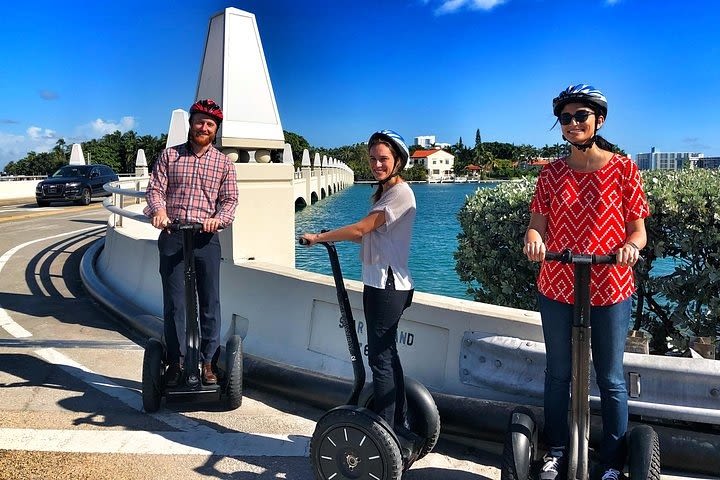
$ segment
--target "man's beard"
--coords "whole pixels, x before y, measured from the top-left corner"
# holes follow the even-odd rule
[[[206,135],[200,134],[199,136],[197,132],[191,132],[190,138],[191,142],[192,142],[201,147],[205,147],[212,143],[214,139],[213,135]]]

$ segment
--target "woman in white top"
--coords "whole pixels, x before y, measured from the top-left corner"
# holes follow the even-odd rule
[[[414,286],[408,267],[409,248],[416,211],[415,197],[410,187],[400,176],[408,160],[409,151],[402,137],[390,129],[373,133],[368,142],[370,166],[374,177],[380,183],[372,198],[373,204],[367,216],[355,223],[333,230],[321,233],[308,233],[301,235],[311,245],[320,242],[355,241],[361,243],[362,278],[364,286],[363,304],[368,336],[368,361],[373,374],[374,398],[374,409],[392,428],[405,429],[406,405],[404,376],[396,345],[396,335],[400,318],[404,310],[411,304]]]

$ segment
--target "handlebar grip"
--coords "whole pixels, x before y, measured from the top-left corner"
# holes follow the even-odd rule
[[[561,252],[555,252],[549,251],[545,253],[545,260],[550,261],[558,261],[564,263],[580,263],[603,264],[614,264],[617,262],[617,258],[616,254],[609,255],[587,254],[573,254],[570,249],[566,249]]]
[[[169,230],[174,231],[190,230],[195,231],[201,231],[203,227],[203,224],[198,222],[189,223],[171,222],[167,227]]]
[[[617,263],[617,255],[594,255],[593,258],[593,263],[596,264],[613,264]]]
[[[301,245],[309,245],[309,241],[303,237],[299,237],[297,242]],[[333,242],[316,242],[325,245],[331,244]],[[321,229],[320,233],[324,233],[330,231],[326,229]]]
[[[563,261],[564,259],[564,253],[554,252],[547,251],[545,254],[545,260],[554,261]]]

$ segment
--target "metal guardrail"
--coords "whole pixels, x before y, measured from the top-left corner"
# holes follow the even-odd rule
[[[24,181],[35,180],[42,180],[49,177],[47,175],[37,176],[13,175],[4,175],[0,177],[0,182]]]
[[[148,182],[148,177],[134,177],[132,178],[122,179],[118,181],[106,183],[103,188],[113,195],[103,200],[103,207],[115,215],[113,219],[115,226],[122,226],[122,218],[125,217],[143,223],[151,223],[151,219],[141,213],[129,211],[124,208],[125,201],[125,197],[137,198],[135,204],[141,203],[140,200],[145,198],[145,187],[141,186],[143,181]],[[134,188],[121,188],[128,184],[132,184]]]

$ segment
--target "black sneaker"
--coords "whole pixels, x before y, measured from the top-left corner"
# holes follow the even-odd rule
[[[539,480],[555,480],[561,478],[565,475],[564,471],[566,468],[566,461],[565,457],[557,457],[549,455],[545,455],[543,458],[543,464],[540,470],[539,477],[538,475]]]
[[[168,368],[165,374],[165,382],[167,387],[176,387],[179,385],[182,374],[182,366],[178,363],[172,363]]]

